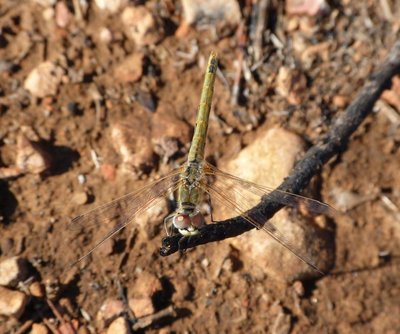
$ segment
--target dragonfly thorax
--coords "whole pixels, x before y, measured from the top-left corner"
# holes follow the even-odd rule
[[[181,175],[182,180],[184,181],[184,185],[190,190],[190,189],[198,187],[202,178],[203,178],[203,168],[202,164],[196,161],[192,161],[194,162],[188,162],[182,174]]]
[[[203,215],[200,211],[195,208],[185,208],[187,209],[182,209],[175,212],[173,216],[172,222],[175,228],[177,228],[180,233],[185,236],[190,236],[195,235],[199,233],[199,228],[205,225],[205,220]]]

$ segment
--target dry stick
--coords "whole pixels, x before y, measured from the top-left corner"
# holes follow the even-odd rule
[[[391,87],[391,78],[395,75],[400,73],[400,40],[398,40],[389,52],[383,63],[375,73],[371,75],[356,98],[342,115],[336,119],[329,132],[318,140],[316,144],[309,149],[302,160],[297,163],[291,173],[277,189],[294,193],[300,193],[307,185],[313,176],[317,174],[325,163],[338,153],[344,151],[351,135],[373,109],[375,103],[383,91]],[[180,235],[169,236],[163,239],[159,255],[166,256],[181,250],[195,247],[199,245],[235,237],[254,228],[243,218],[239,216],[214,224],[210,224],[201,229],[198,235],[188,238],[184,238]],[[266,195],[258,205],[250,210],[251,213],[262,214],[266,220],[271,218],[284,205],[271,201]],[[271,198],[275,198],[272,192]]]
[[[261,0],[258,5],[253,6],[257,10],[256,17],[257,15],[256,21],[256,25],[254,33],[254,36],[252,36],[252,42],[254,53],[254,62],[256,63],[260,61],[263,55],[263,46],[264,36],[263,36],[267,22],[268,9],[269,5],[269,0]]]
[[[151,315],[142,317],[138,319],[136,323],[132,325],[132,330],[135,331],[140,330],[138,329],[143,329],[151,325],[161,319],[167,317],[174,317],[174,319],[177,315],[175,310],[173,306],[172,305],[158,312]]]
[[[32,326],[35,322],[35,321],[39,319],[39,316],[35,316],[35,318],[33,319],[31,319],[25,322],[18,330],[13,333],[15,334],[22,334],[28,331]]]

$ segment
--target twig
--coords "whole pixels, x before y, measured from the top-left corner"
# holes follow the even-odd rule
[[[265,29],[267,22],[268,9],[269,5],[269,0],[261,0],[258,5],[254,4],[253,7],[256,11],[256,24],[254,34],[252,37],[252,42],[254,54],[254,61],[257,62],[263,57],[263,46]]]
[[[49,329],[53,334],[59,334],[59,332],[57,328],[46,318],[43,318],[42,320],[44,323]]]
[[[17,331],[13,332],[16,334],[22,334],[28,331],[39,317],[37,316],[36,315],[35,319],[31,319],[27,321],[21,326],[19,327]]]
[[[55,315],[59,322],[65,326],[64,331],[65,329],[65,333],[72,334],[76,333],[76,332],[72,325],[69,321],[66,321],[57,308],[54,304],[50,299],[46,297],[46,301],[48,305],[52,311],[54,315]]]
[[[237,67],[234,79],[231,95],[231,105],[237,105],[239,101],[240,92],[243,67],[245,52],[245,48],[247,44],[247,37],[244,24],[242,23],[238,26],[237,33],[238,46],[237,53]]]
[[[145,328],[151,325],[160,319],[170,316],[172,317],[176,317],[176,312],[172,305],[158,312],[151,315],[142,317],[138,319],[136,323],[132,326],[132,330],[135,331]]]
[[[75,17],[79,22],[83,20],[83,16],[82,11],[79,0],[72,0],[74,9]]]
[[[329,161],[335,155],[344,150],[351,135],[371,112],[375,103],[383,91],[391,86],[391,78],[395,75],[400,73],[400,39],[394,45],[381,65],[375,73],[371,75],[354,101],[350,104],[345,113],[338,117],[327,134],[323,136],[308,150],[303,159],[296,164],[292,172],[277,189],[294,193],[298,193],[304,189],[314,175],[320,171],[323,165]],[[243,218],[239,216],[214,224],[209,224],[202,228],[199,234],[189,238],[183,238],[179,235],[170,236],[163,239],[160,255],[166,256],[183,249],[192,248],[196,246],[237,236],[254,228]],[[249,211],[258,215],[262,214],[265,219],[271,218],[283,205],[271,201],[264,197],[259,204]]]
[[[127,321],[131,322],[135,322],[136,320],[136,318],[133,312],[129,306],[129,303],[127,298],[125,294],[124,288],[123,288],[119,279],[117,277],[116,282],[118,290],[119,297],[123,304],[125,309],[125,317]]]

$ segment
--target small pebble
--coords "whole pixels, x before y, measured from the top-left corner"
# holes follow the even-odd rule
[[[206,258],[204,258],[201,262],[201,266],[204,268],[206,268],[210,265],[210,261]]]
[[[29,290],[32,296],[40,298],[43,298],[45,294],[45,289],[43,285],[39,282],[35,281],[29,286]]]
[[[348,96],[340,95],[335,95],[332,100],[333,105],[339,108],[344,108],[348,105],[349,101],[349,100]]]
[[[125,32],[128,38],[132,39],[136,44],[140,46],[151,45],[157,43],[163,36],[163,31],[162,27],[158,26],[157,22],[153,16],[153,14],[147,7],[143,6],[130,6],[125,8],[121,15],[121,19],[123,24],[125,28]]]
[[[52,164],[52,159],[48,152],[46,151],[36,142],[29,140],[25,134],[21,133],[17,139],[17,147],[16,166],[21,172],[25,173],[40,174],[50,168]]]
[[[79,184],[83,185],[84,184],[86,183],[86,176],[83,174],[78,174],[78,178],[77,176]]]
[[[236,26],[240,22],[241,18],[241,13],[239,5],[236,0],[216,0],[212,1],[194,0],[182,0],[182,4],[184,17],[187,24],[194,24],[201,20],[213,24],[220,24],[223,26]]]
[[[28,301],[28,296],[23,293],[19,291],[11,290],[4,287],[0,286],[0,315],[11,316],[18,318],[23,314],[26,305]]]
[[[32,326],[30,334],[48,334],[49,332],[48,328],[44,325],[42,324],[34,323]]]
[[[73,202],[78,205],[82,205],[87,204],[89,197],[87,193],[85,192],[77,192],[73,194],[72,199]]]
[[[160,280],[154,275],[147,272],[143,271],[138,277],[134,284],[133,290],[131,290],[135,297],[138,296],[142,296],[151,297],[157,292],[162,290],[162,286]]]
[[[114,320],[108,328],[106,333],[109,334],[129,334],[130,332],[129,326],[125,318],[123,317],[118,317],[118,318]]]
[[[56,23],[60,28],[64,28],[68,26],[71,21],[73,17],[72,13],[69,10],[67,6],[63,1],[58,1],[55,7],[55,19]]]
[[[134,53],[126,57],[122,62],[118,64],[114,70],[114,75],[115,79],[122,83],[126,83],[138,81],[142,77],[143,71],[143,66],[144,56],[142,53],[134,52]]]
[[[133,120],[115,123],[111,128],[111,140],[115,149],[120,155],[122,159],[122,167],[124,171],[138,175],[149,172],[154,164],[154,154],[152,145],[149,139],[150,133],[150,129],[149,125]]]
[[[287,98],[288,102],[292,104],[296,105],[300,104],[303,100],[307,86],[307,80],[304,74],[298,70],[294,69],[290,69],[286,67],[282,66],[279,70],[278,75],[276,79],[276,91],[283,97]]]
[[[104,44],[108,44],[112,42],[113,38],[113,35],[111,31],[107,28],[105,27],[101,27],[99,33],[99,38]]]
[[[105,179],[109,181],[111,181],[115,180],[116,174],[116,170],[114,166],[113,165],[104,163],[104,164],[101,165],[100,170],[103,177]]]
[[[125,311],[125,307],[122,301],[115,299],[109,298],[111,299],[106,299],[102,305],[97,313],[96,320],[102,322],[107,322],[123,313]]]
[[[46,8],[42,11],[42,16],[45,21],[49,21],[53,20],[54,16],[55,16],[55,12],[54,8],[50,7]]]
[[[232,272],[234,267],[234,264],[232,258],[228,257],[228,259],[227,257],[223,263],[222,268],[222,269],[226,271],[227,272]]]
[[[301,281],[295,281],[293,284],[293,288],[297,295],[300,297],[304,296],[305,291],[304,288],[304,287]]]
[[[41,98],[51,95],[55,95],[61,82],[64,71],[61,67],[57,66],[49,61],[47,61],[40,64],[35,68],[31,71],[25,80],[24,84],[24,88],[30,92],[33,96]]]
[[[135,297],[133,298],[129,298],[129,301],[128,301],[130,309],[131,309],[135,316],[139,318],[145,316],[153,314],[155,311],[152,300],[150,297]]]
[[[137,317],[141,317],[147,315],[153,314],[155,311],[152,300],[152,298],[156,292],[162,291],[162,286],[160,280],[154,275],[147,272],[143,271],[138,274],[138,277],[134,283],[133,287],[129,289],[129,295],[128,302],[131,309]]]
[[[26,259],[15,256],[5,260],[0,263],[0,285],[5,286],[14,287],[21,281],[27,278],[28,274],[28,268]]]

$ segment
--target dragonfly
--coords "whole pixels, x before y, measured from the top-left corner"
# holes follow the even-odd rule
[[[330,214],[335,210],[325,203],[306,197],[253,183],[222,171],[205,160],[205,149],[209,117],[218,65],[217,53],[211,52],[207,65],[194,131],[193,137],[186,162],[166,175],[140,189],[76,217],[71,221],[70,226],[91,227],[105,221],[114,223],[114,227],[86,253],[71,265],[75,265],[90,255],[107,240],[113,237],[123,229],[169,194],[173,193],[176,201],[176,209],[164,219],[164,224],[167,231],[174,231],[185,237],[191,237],[196,235],[206,223],[205,216],[201,209],[201,204],[206,196],[228,208],[233,212],[242,217],[249,223],[266,233],[302,261],[321,273],[314,261],[304,250],[296,246],[295,242],[286,236],[270,221],[260,222],[247,212],[265,197],[282,205],[297,208],[304,208],[318,214]],[[210,178],[219,181],[210,183]]]

